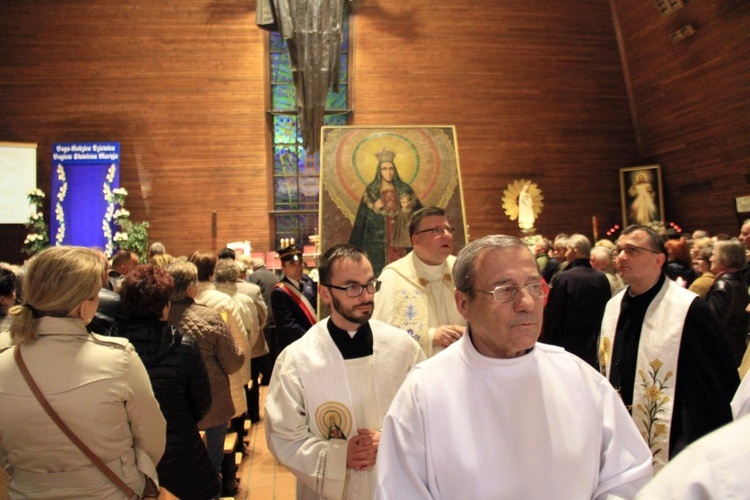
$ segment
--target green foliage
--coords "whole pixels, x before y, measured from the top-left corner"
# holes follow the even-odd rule
[[[146,261],[148,246],[148,235],[147,230],[150,224],[145,221],[135,223],[129,220],[118,223],[122,233],[127,234],[127,239],[119,243],[119,248],[126,249],[136,253],[142,263]]]
[[[34,189],[27,195],[30,205],[34,207],[35,211],[24,225],[28,228],[28,232],[23,245],[22,251],[31,257],[49,247],[49,229],[41,210],[45,193],[38,189]]]
[[[148,245],[148,233],[149,223],[145,221],[139,222],[132,222],[130,219],[130,213],[125,207],[125,201],[128,194],[127,190],[123,188],[117,188],[112,191],[113,200],[119,207],[114,213],[114,219],[120,229],[113,237],[112,241],[121,249],[129,250],[137,254],[141,263],[146,261]]]

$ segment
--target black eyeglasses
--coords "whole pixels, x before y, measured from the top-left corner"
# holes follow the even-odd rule
[[[431,236],[441,236],[445,233],[452,235],[455,231],[455,229],[451,227],[435,227],[433,228],[426,229],[417,231],[413,234],[418,235],[424,233],[430,233]]]
[[[324,284],[322,285],[331,288],[345,291],[347,297],[354,298],[361,296],[366,289],[369,294],[375,294],[380,290],[381,282],[377,280],[374,280],[364,285],[356,284],[345,286],[338,286],[330,284]]]
[[[475,291],[492,295],[495,301],[502,303],[510,302],[514,300],[521,289],[525,289],[534,300],[546,297],[549,293],[550,286],[545,283],[533,283],[525,286],[510,285],[500,285],[489,291],[481,290],[475,290]]]
[[[660,254],[661,252],[653,250],[647,248],[634,245],[629,245],[624,247],[616,247],[612,252],[612,257],[615,258],[619,256],[623,252],[630,257],[638,255],[643,251],[652,253],[656,254]]]

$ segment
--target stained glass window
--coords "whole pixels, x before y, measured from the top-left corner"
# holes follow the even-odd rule
[[[281,238],[293,238],[302,245],[310,244],[309,237],[318,233],[319,177],[320,167],[319,154],[308,155],[302,146],[302,138],[298,123],[296,96],[286,42],[277,32],[271,32],[269,39],[271,113],[273,153],[273,228],[274,238],[272,249],[278,247]],[[327,125],[346,125],[350,113],[349,80],[349,22],[347,11],[344,17],[338,93],[330,89],[326,103],[326,115],[323,122]]]

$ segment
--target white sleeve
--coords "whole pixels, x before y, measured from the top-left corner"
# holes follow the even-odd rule
[[[623,404],[621,399],[606,379],[597,375],[603,404],[602,419],[602,443],[599,480],[598,486],[592,498],[601,499],[630,499],[653,477],[652,454]]]
[[[128,345],[125,352],[129,357],[125,383],[127,392],[125,405],[129,423],[136,451],[141,450],[150,458],[154,466],[158,463],[164,453],[166,441],[166,422],[154,395],[148,374],[141,360],[132,346]]]
[[[303,390],[293,359],[287,347],[279,356],[274,367],[269,385],[265,408],[265,429],[268,448],[277,460],[284,465],[309,489],[324,497],[342,498],[346,477],[346,458],[348,441],[341,439],[325,440],[311,431],[310,426],[316,424],[308,422],[315,419],[315,415],[309,415]]]
[[[411,500],[439,498],[431,493],[428,478],[432,474],[428,469],[430,463],[425,443],[425,416],[419,402],[425,398],[418,396],[422,389],[416,384],[422,375],[418,369],[409,375],[394,399],[384,420],[378,452],[377,465],[377,481],[376,498],[385,500],[407,498]]]
[[[394,326],[399,327],[393,316],[394,307],[393,306],[393,298],[395,291],[396,283],[395,281],[396,273],[386,268],[381,274],[378,279],[381,283],[381,288],[374,300],[375,303],[372,318]]]
[[[731,407],[734,420],[737,420],[741,417],[750,414],[750,375],[745,375],[742,380],[731,402]]]
[[[641,500],[727,499],[734,498],[747,498],[750,490],[750,478],[747,473],[747,464],[750,459],[750,417],[744,417],[708,434],[690,445],[670,461],[645,488],[640,491],[635,498]]]

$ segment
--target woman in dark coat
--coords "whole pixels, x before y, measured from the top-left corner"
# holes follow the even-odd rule
[[[168,272],[152,265],[138,266],[125,277],[121,290],[123,318],[119,318],[109,334],[127,338],[134,346],[148,372],[154,393],[167,423],[167,439],[165,452],[157,467],[160,483],[181,500],[204,500],[218,497],[220,489],[218,478],[210,462],[206,448],[200,438],[197,424],[209,411],[211,404],[211,392],[207,371],[195,340],[167,321],[174,281]]]
[[[739,367],[747,347],[746,336],[748,321],[747,307],[750,299],[748,295],[748,286],[743,277],[742,270],[746,263],[746,259],[744,246],[737,240],[730,241],[720,241],[716,243],[710,260],[711,266],[710,270],[716,274],[716,278],[706,298],[707,303],[719,321],[731,347],[736,366]]]

